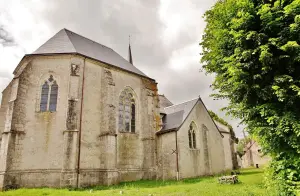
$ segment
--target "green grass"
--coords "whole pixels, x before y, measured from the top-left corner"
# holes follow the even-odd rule
[[[154,196],[159,195],[166,195],[171,196],[186,195],[195,196],[199,195],[216,196],[235,196],[233,195],[242,196],[275,195],[275,193],[265,189],[263,182],[263,171],[260,169],[245,169],[247,170],[242,170],[239,176],[240,183],[236,184],[219,184],[217,178],[218,177],[207,177],[191,179],[188,179],[180,181],[142,181],[122,183],[118,185],[110,186],[99,186],[91,188],[78,190],[58,189],[45,188],[33,189],[21,189],[8,191],[0,193],[0,196],[20,195],[25,196],[61,196],[68,195],[72,196],[95,195],[99,196],[106,195],[112,196],[113,195],[121,195],[119,191],[123,191],[123,195],[128,195],[132,196],[139,195],[143,195],[147,196],[150,194]],[[93,189],[92,193],[89,192]]]

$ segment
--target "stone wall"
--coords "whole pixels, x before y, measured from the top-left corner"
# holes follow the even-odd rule
[[[233,169],[232,156],[230,141],[231,139],[230,133],[222,133],[224,137],[223,140],[224,149],[225,159],[225,168],[226,170],[230,170]]]
[[[21,73],[17,73],[18,77],[18,85],[16,89],[17,94],[12,111],[11,126],[6,128],[8,133],[6,141],[7,146],[2,145],[1,150],[7,152],[6,164],[10,166],[1,170],[5,173],[5,179],[4,186],[23,186],[36,187],[48,185],[49,186],[56,186],[60,184],[60,175],[62,167],[64,146],[64,138],[63,134],[66,129],[66,119],[68,100],[68,87],[69,77],[70,67],[70,56],[60,56],[59,58],[51,57],[35,57],[26,66]],[[39,108],[41,91],[41,85],[51,76],[56,80],[59,87],[58,93],[57,112],[40,112]],[[8,118],[5,123],[8,124]]]
[[[157,145],[157,168],[158,166],[157,178],[160,179],[164,180],[171,179],[176,179],[176,174],[177,170],[176,165],[176,136],[175,132],[169,132],[158,136]]]
[[[225,160],[225,168],[226,170],[230,170],[233,169],[233,156],[237,156],[235,155],[235,151],[234,144],[235,144],[231,137],[230,131],[228,127],[217,121],[215,121],[216,124],[219,128],[223,136],[224,136],[223,141],[224,150]]]
[[[180,178],[187,178],[205,175],[209,175],[222,172],[224,168],[225,163],[222,138],[221,136],[201,101],[198,102],[185,121],[178,132],[179,163]],[[197,126],[196,135],[196,149],[190,149],[189,147],[188,132],[190,125],[193,121]],[[207,142],[205,139],[207,136]],[[204,152],[207,150],[209,152]]]
[[[0,145],[1,147],[2,134],[4,130],[5,126],[5,120],[7,112],[8,106],[9,106],[9,102],[11,91],[12,82],[3,90],[2,95],[2,99],[0,107]]]
[[[203,103],[199,100],[177,132],[178,153],[179,179],[196,177],[206,175],[210,175],[223,172],[225,168],[225,162],[223,140],[221,135],[207,112]],[[157,160],[158,170],[158,179],[176,179],[176,135],[175,131],[170,132],[158,135],[157,146],[158,162]],[[190,149],[189,144],[188,132],[192,122],[196,124],[196,148]]]
[[[17,71],[17,77],[4,92],[2,102],[2,110],[6,109],[4,121],[3,111],[0,116],[1,124],[0,131],[5,132],[1,145],[0,182],[2,188],[11,186],[20,187],[35,187],[46,186],[55,187],[76,186],[77,176],[78,144],[79,130],[81,126],[81,153],[79,165],[79,186],[87,186],[103,184],[112,184],[122,181],[129,181],[143,179],[152,179],[156,177],[155,135],[157,128],[158,104],[157,87],[155,81],[138,76],[76,55],[58,55],[56,56],[35,56],[23,63]],[[131,88],[135,95],[137,106],[136,133],[120,133],[117,129],[117,110],[119,93],[126,88]],[[53,112],[40,112],[41,86],[51,75],[56,80],[58,87],[57,111]],[[83,109],[81,120],[81,105]],[[82,92],[84,97],[82,105]]]
[[[258,167],[266,166],[265,165],[271,160],[270,156],[266,155],[264,155],[261,148],[257,142],[253,141],[252,141],[248,143],[246,148],[245,150],[246,152],[242,158],[242,166],[243,168],[252,167],[253,165],[255,168],[257,163]]]
[[[106,178],[100,177],[98,181],[92,183],[101,184],[114,183],[118,181],[129,181],[143,179],[155,178],[156,174],[155,167],[155,134],[156,128],[155,117],[158,113],[157,102],[157,91],[155,82],[147,79],[142,79],[139,77],[90,60],[86,60],[86,74],[84,88],[84,99],[83,108],[81,160],[80,162],[81,170],[84,170],[85,176],[93,175],[95,170],[102,170],[101,176],[106,175]],[[119,94],[126,88],[132,89],[136,102],[136,129],[135,133],[121,132],[117,131],[118,118]],[[152,86],[147,85],[149,81]],[[103,171],[108,171],[104,175]]]

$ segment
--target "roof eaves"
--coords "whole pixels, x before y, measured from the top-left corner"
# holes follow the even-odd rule
[[[28,56],[30,55],[25,54],[27,55],[24,55],[16,67],[13,72],[13,74],[17,74],[15,73],[20,69],[20,65],[23,60]]]
[[[195,106],[196,106],[198,102],[200,97],[199,97],[197,101],[195,103],[191,110],[190,110],[188,114],[185,118],[184,120],[183,118],[183,121],[178,128],[178,131],[180,129],[185,122],[186,120],[189,116],[193,110]],[[184,103],[185,103],[185,102],[184,101]]]
[[[127,72],[131,73],[135,75],[141,76],[141,77],[149,79],[155,82],[155,79],[153,79],[144,75],[143,75],[127,70],[112,64],[102,61],[96,59],[82,54],[81,53],[77,53],[77,54],[93,60],[99,62],[103,63],[104,64],[109,65],[113,67],[124,71]]]
[[[161,135],[166,133],[178,131],[180,129],[176,128],[172,128],[172,129],[165,130],[161,130],[157,132],[156,131],[156,135]]]
[[[137,75],[141,77],[149,79],[155,82],[155,80],[149,77],[133,72],[122,68],[109,63],[105,62],[99,60],[82,54],[77,52],[71,52],[69,53],[51,53],[35,54],[27,54],[24,56],[20,62],[27,56],[45,56],[58,55],[75,54],[82,56],[86,58],[92,59],[92,60],[103,63],[104,64],[109,65],[117,69],[123,70],[123,71],[131,73],[135,75]]]
[[[221,133],[230,134],[230,132],[224,131],[220,131]]]

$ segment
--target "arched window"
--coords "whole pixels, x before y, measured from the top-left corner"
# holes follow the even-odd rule
[[[128,132],[135,132],[136,120],[136,109],[135,100],[133,95],[130,89],[126,89],[124,90],[123,90],[119,98],[119,131]]]
[[[42,86],[41,96],[40,105],[40,111],[43,112],[49,111],[52,112],[56,111],[57,104],[58,90],[58,86],[52,75],[51,74],[49,78]]]
[[[188,133],[189,143],[189,147],[193,149],[196,149],[197,145],[196,144],[196,126],[194,122],[193,121],[190,125],[190,127]]]

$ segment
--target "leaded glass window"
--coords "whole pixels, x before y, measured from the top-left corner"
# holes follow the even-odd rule
[[[189,146],[191,149],[192,147],[192,134],[190,129],[188,132]]]
[[[196,149],[196,140],[197,142],[196,133],[196,126],[194,122],[193,121],[190,125],[189,131],[188,131],[189,147],[192,149]]]
[[[42,86],[41,94],[40,107],[40,111],[43,112],[49,111],[52,112],[56,111],[57,106],[58,90],[58,86],[52,75],[51,74],[49,78]]]
[[[135,119],[136,121],[136,109],[135,100],[133,94],[132,94],[130,89],[125,89],[121,94],[119,98],[119,124],[118,122],[119,127],[119,131],[128,132],[135,132],[135,128],[136,124]]]
[[[49,94],[49,86],[47,81],[45,81],[45,82],[42,86],[41,96],[40,107],[40,111],[45,112],[43,111],[47,111],[48,96]]]

